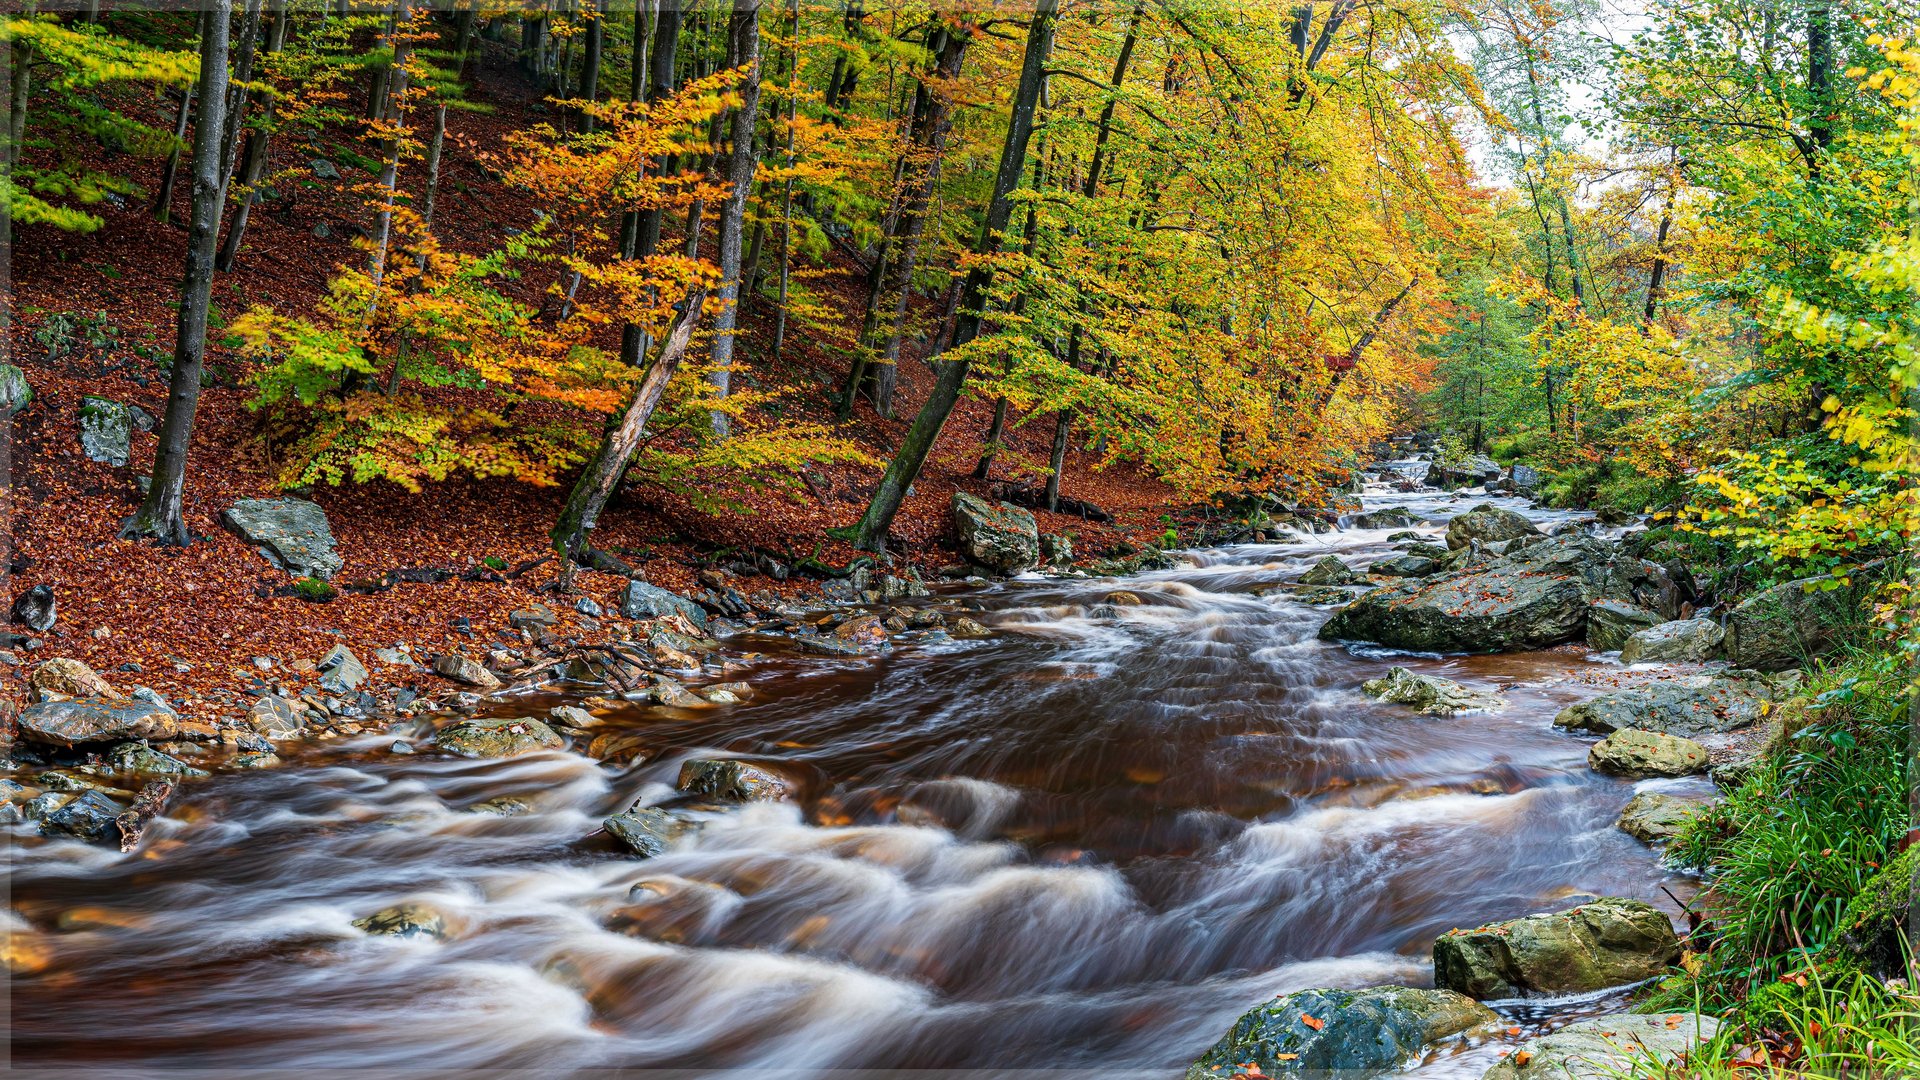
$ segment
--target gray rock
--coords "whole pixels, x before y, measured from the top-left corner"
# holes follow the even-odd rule
[[[1538,489],[1540,478],[1537,470],[1529,466],[1517,464],[1510,467],[1507,478],[1510,489],[1519,493],[1531,495]]]
[[[133,423],[128,407],[123,403],[93,396],[83,396],[78,410],[79,442],[85,456],[93,461],[121,467],[129,463],[131,454],[130,441]]]
[[[1047,534],[1040,537],[1041,554],[1046,564],[1055,567],[1070,567],[1074,557],[1074,551],[1071,538],[1056,534]]]
[[[674,841],[692,831],[692,824],[659,809],[648,807],[636,807],[624,813],[611,816],[604,821],[605,830],[642,858],[656,857],[665,852]]]
[[[1662,620],[1658,614],[1632,604],[1614,600],[1601,600],[1591,605],[1587,614],[1586,643],[1593,650],[1599,652],[1619,651],[1632,634],[1659,624]]]
[[[1582,993],[1639,982],[1662,974],[1679,955],[1680,947],[1668,916],[1642,901],[1609,897],[1556,913],[1542,913],[1471,929],[1455,929],[1437,938],[1433,949],[1436,985],[1481,1000]]]
[[[329,579],[341,569],[343,561],[335,550],[335,543],[325,514],[317,504],[297,498],[284,497],[269,499],[242,499],[221,515],[223,524],[245,541],[256,546],[269,563],[295,576]]]
[[[336,166],[329,160],[322,158],[314,158],[308,163],[310,170],[316,178],[326,181],[338,181],[341,176]]]
[[[1407,554],[1376,561],[1367,567],[1367,574],[1375,576],[1406,578],[1426,577],[1442,570],[1441,564],[1430,558],[1418,555]]]
[[[1621,662],[1628,664],[1645,662],[1696,663],[1710,659],[1717,653],[1726,633],[1719,625],[1708,619],[1689,619],[1666,622],[1635,633],[1621,646]]]
[[[1349,520],[1350,527],[1364,529],[1389,529],[1402,528],[1414,524],[1415,519],[1409,511],[1399,508],[1384,508],[1382,509],[1355,514]]]
[[[1425,478],[1427,483],[1433,486],[1448,489],[1485,485],[1499,479],[1502,469],[1498,463],[1487,457],[1475,457],[1459,462],[1435,462],[1430,465]]]
[[[25,626],[37,633],[46,633],[52,629],[57,619],[57,607],[56,598],[51,587],[43,583],[35,585],[19,594],[12,605],[10,618],[13,623]]]
[[[1615,732],[1590,749],[1589,767],[1604,774],[1630,778],[1677,777],[1706,772],[1709,762],[1709,754],[1706,748],[1691,740],[1671,735],[1635,729],[1624,729]]]
[[[12,364],[0,364],[0,419],[8,418],[22,411],[31,403],[33,392],[22,369]]]
[[[582,596],[576,600],[574,607],[577,612],[590,618],[600,618],[605,614],[601,605],[590,598]]]
[[[1847,585],[1836,584],[1842,579],[1826,576],[1789,581],[1766,589],[1734,608],[1727,618],[1725,646],[1726,657],[1734,666],[1769,671],[1805,666],[1809,659],[1823,655],[1844,640],[1848,628],[1860,622],[1859,615],[1881,571],[1878,567],[1862,567],[1847,578]]]
[[[468,685],[491,689],[499,687],[502,683],[491,671],[477,661],[459,654],[444,653],[436,656],[432,665],[434,672],[448,679]]]
[[[598,726],[601,722],[600,718],[582,708],[568,705],[561,705],[550,708],[548,716],[554,723],[571,728],[583,729]]]
[[[99,698],[120,700],[123,696],[111,687],[103,678],[82,662],[71,658],[55,657],[41,663],[29,678],[28,685],[34,700],[41,701],[65,700],[76,698]]]
[[[513,611],[509,615],[509,624],[516,629],[531,631],[546,629],[556,624],[558,620],[557,614],[544,604],[533,604],[527,608]]]
[[[1507,701],[1497,695],[1473,690],[1447,679],[1417,674],[1406,668],[1395,666],[1383,677],[1369,680],[1362,684],[1363,692],[1382,701],[1404,704],[1418,712],[1429,715],[1453,715],[1459,713],[1504,710]]]
[[[18,736],[25,741],[68,747],[97,742],[114,742],[132,739],[170,739],[180,734],[180,718],[170,711],[145,702],[98,698],[80,698],[71,700],[37,702],[23,707],[18,717]]]
[[[1303,989],[1258,1006],[1241,1016],[1225,1036],[1187,1070],[1187,1080],[1221,1080],[1254,1065],[1266,1076],[1309,1073],[1357,1078],[1394,1072],[1420,1055],[1427,1046],[1450,1037],[1484,1029],[1502,1021],[1496,1013],[1465,996],[1444,990],[1379,987],[1361,990]]]
[[[336,644],[322,657],[317,666],[320,686],[339,695],[352,692],[362,685],[368,677],[368,671],[355,654],[343,644]]]
[[[1681,797],[1655,792],[1643,792],[1635,795],[1623,810],[1618,820],[1620,829],[1644,842],[1654,844],[1670,840],[1708,804],[1707,800]]]
[[[1451,549],[1462,548],[1477,540],[1483,543],[1505,542],[1524,537],[1531,537],[1543,535],[1530,519],[1515,511],[1497,507],[1489,503],[1480,505],[1451,519],[1446,536],[1447,546]]]
[[[481,759],[501,758],[565,746],[565,740],[540,720],[525,717],[467,720],[438,732],[433,739],[434,746],[462,757]]]
[[[259,734],[271,738],[284,738],[299,734],[305,726],[305,708],[297,702],[275,695],[270,695],[256,700],[251,707],[248,718],[250,726]]]
[[[1555,726],[1603,735],[1629,728],[1693,737],[1739,730],[1758,722],[1778,690],[1773,683],[1752,673],[1731,672],[1724,675],[1689,675],[1608,693],[1561,710],[1554,719]]]
[[[117,835],[114,826],[115,818],[126,808],[97,790],[88,790],[79,794],[40,818],[40,832],[45,835],[64,835],[91,842],[103,841]]]
[[[130,742],[116,745],[109,754],[108,765],[117,773],[146,777],[206,778],[211,774],[207,771],[193,767],[173,756],[150,748],[140,743]]]
[[[621,595],[619,603],[621,614],[628,619],[661,618],[677,614],[683,616],[703,631],[707,628],[708,617],[704,609],[685,597],[646,582],[630,580]]]
[[[1303,573],[1300,579],[1302,584],[1313,586],[1330,586],[1351,584],[1360,579],[1359,575],[1336,556],[1327,555],[1316,562]]]
[[[388,907],[353,922],[353,926],[370,935],[407,938],[418,937],[441,939],[446,938],[446,921],[444,915],[430,906],[419,902],[409,902]]]
[[[955,492],[952,502],[952,514],[959,553],[969,562],[1001,574],[1016,574],[1037,568],[1042,558],[1038,529],[1033,515],[1008,503],[993,504],[963,492]]]
[[[683,763],[678,778],[678,788],[684,792],[740,802],[779,801],[795,794],[792,783],[776,772],[745,762],[730,760],[694,759]]]
[[[1575,1022],[1544,1036],[1531,1039],[1487,1071],[1482,1080],[1611,1080],[1630,1075],[1644,1075],[1635,1063],[1644,1063],[1651,1057],[1669,1063],[1717,1035],[1720,1021],[1710,1016],[1688,1012],[1675,1014],[1619,1014]]]

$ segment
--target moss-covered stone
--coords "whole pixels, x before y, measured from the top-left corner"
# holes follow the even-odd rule
[[[1188,1069],[1187,1080],[1219,1080],[1251,1063],[1268,1075],[1316,1073],[1340,1069],[1343,1075],[1360,1076],[1393,1072],[1433,1042],[1495,1024],[1500,1019],[1493,1011],[1460,994],[1444,990],[1379,987],[1364,990],[1312,989],[1295,992],[1254,1008],[1240,1017],[1226,1035]]]
[[[1537,914],[1473,929],[1456,929],[1440,936],[1433,947],[1436,985],[1482,1000],[1586,992],[1639,982],[1660,975],[1678,956],[1680,947],[1668,916],[1642,901],[1621,898],[1603,898],[1562,912]]]
[[[540,720],[522,717],[464,721],[440,732],[433,739],[437,747],[460,756],[472,758],[502,758],[565,745],[565,740]]]
[[[1717,1034],[1718,1022],[1713,1017],[1690,1013],[1607,1016],[1576,1022],[1545,1036],[1531,1040],[1484,1073],[1483,1080],[1616,1080],[1623,1077],[1643,1075],[1634,1065],[1652,1058],[1668,1062]]]
[[[1916,869],[1920,869],[1920,846],[1908,848],[1886,866],[1849,903],[1841,920],[1843,946],[1870,971],[1881,976],[1906,972],[1904,937],[1907,932]]]

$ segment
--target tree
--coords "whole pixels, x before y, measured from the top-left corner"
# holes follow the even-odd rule
[[[233,0],[212,0],[201,41],[199,79],[200,94],[194,129],[192,211],[167,405],[160,427],[151,484],[142,505],[120,528],[121,537],[152,537],[164,543],[183,545],[191,542],[183,511],[183,492],[195,414],[200,393],[206,344],[207,322],[226,162],[221,159],[228,80],[229,27]]]
[[[718,244],[721,276],[712,352],[713,367],[710,376],[718,397],[725,398],[729,391],[741,294],[742,243],[747,199],[753,183],[756,161],[755,129],[760,95],[759,0],[735,0],[728,26],[728,66],[741,75],[740,101],[732,113],[728,173],[729,193],[720,215]],[[712,414],[713,429],[724,438],[731,424],[726,412],[717,410]]]

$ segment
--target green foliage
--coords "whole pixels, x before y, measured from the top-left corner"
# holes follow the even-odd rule
[[[316,603],[330,602],[338,596],[337,591],[325,580],[310,576],[297,579],[290,587],[294,595],[303,600]]]
[[[509,565],[506,560],[498,556],[489,555],[480,560],[481,564],[495,571],[503,571],[507,569]]]

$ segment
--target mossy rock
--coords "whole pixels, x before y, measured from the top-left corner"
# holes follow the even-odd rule
[[[1394,1072],[1436,1041],[1496,1024],[1500,1018],[1495,1012],[1460,994],[1444,990],[1380,987],[1361,990],[1309,989],[1282,996],[1242,1014],[1227,1034],[1187,1070],[1186,1080],[1218,1080],[1252,1064],[1269,1076],[1340,1071],[1342,1075],[1356,1077]]]
[[[1608,897],[1557,913],[1543,913],[1472,929],[1456,929],[1438,937],[1433,948],[1436,984],[1481,1000],[1582,993],[1640,982],[1661,975],[1678,956],[1681,948],[1668,916],[1638,900]]]
[[[537,719],[523,717],[464,721],[440,732],[434,737],[434,744],[441,749],[467,758],[503,758],[545,749],[559,748],[565,745],[565,740],[545,724]]]
[[[1848,904],[1841,921],[1843,946],[1875,975],[1905,974],[1908,950],[1902,936],[1907,932],[1916,869],[1920,867],[1920,845],[1907,849],[1881,870]]]

